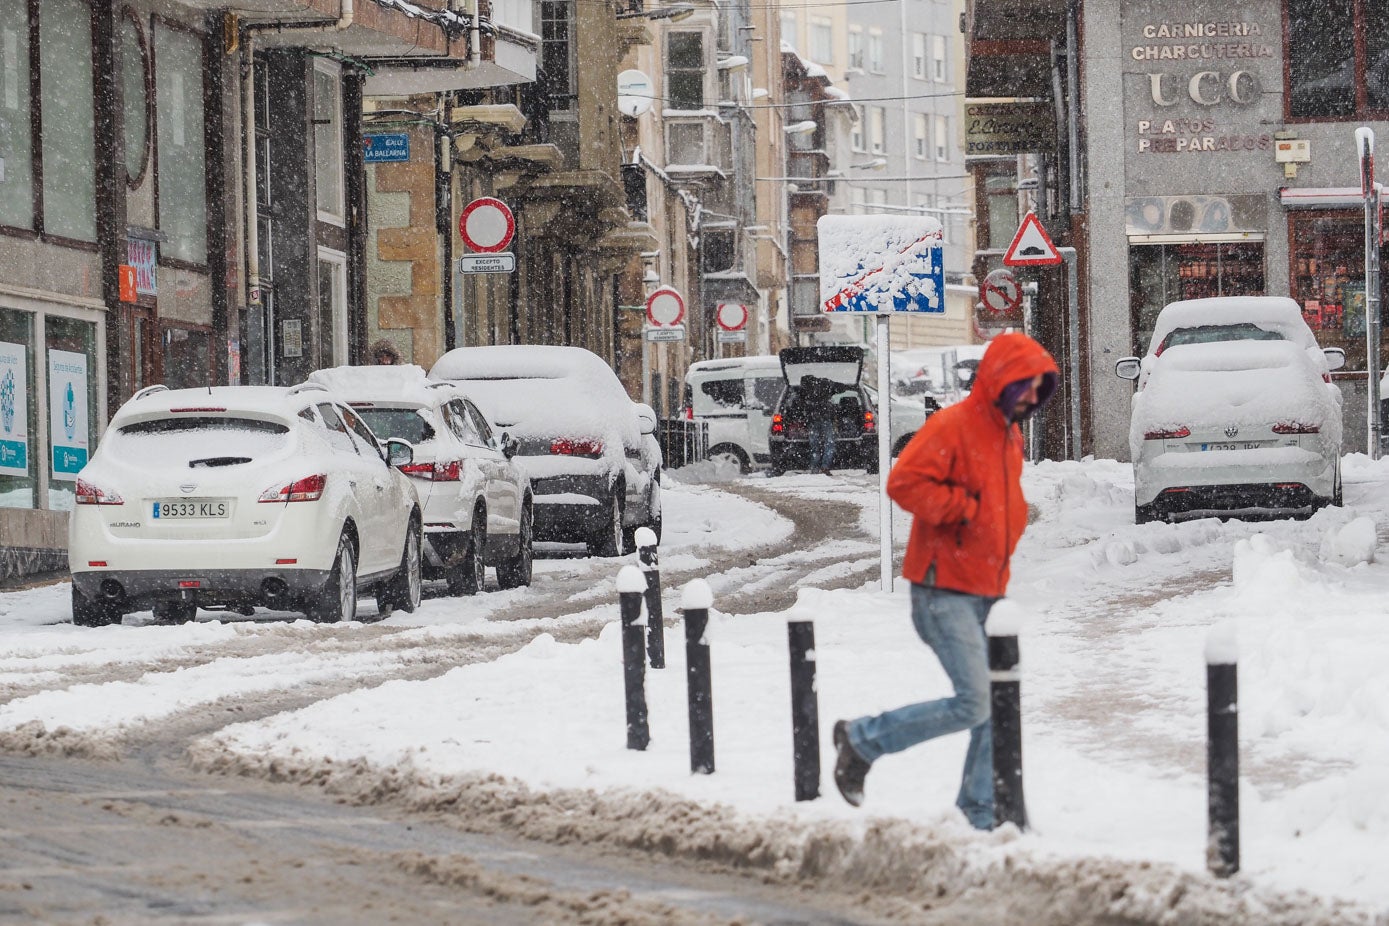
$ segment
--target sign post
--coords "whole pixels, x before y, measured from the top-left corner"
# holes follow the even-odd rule
[[[649,294],[645,303],[647,324],[643,326],[642,349],[642,387],[643,403],[651,405],[650,343],[655,342],[679,341],[685,338],[685,329],[682,323],[685,315],[685,304],[683,295],[671,286],[660,286]],[[664,353],[660,359],[664,364]]]
[[[893,590],[892,511],[886,489],[891,460],[889,318],[896,313],[944,314],[943,230],[937,220],[921,217],[827,215],[818,219],[820,290],[823,312],[872,313],[875,317],[877,362],[877,426],[879,474],[880,589]]]
[[[1365,312],[1366,359],[1368,408],[1367,413],[1367,453],[1373,460],[1381,457],[1382,427],[1379,386],[1381,330],[1379,244],[1381,240],[1380,189],[1374,174],[1374,131],[1368,127],[1356,128],[1355,135],[1361,166],[1362,191],[1364,200]]]

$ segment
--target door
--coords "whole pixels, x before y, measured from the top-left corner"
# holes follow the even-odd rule
[[[785,386],[785,382],[779,374],[749,376],[745,387],[748,436],[747,445],[755,460],[765,462],[769,460],[769,431],[772,414]]]
[[[411,503],[402,490],[403,477],[397,479],[369,427],[349,408],[338,405],[338,410],[347,427],[365,469],[365,481],[358,484],[365,524],[369,526],[371,537],[365,536],[367,527],[363,532],[361,557],[364,572],[379,572],[392,569],[399,564],[404,545]]]

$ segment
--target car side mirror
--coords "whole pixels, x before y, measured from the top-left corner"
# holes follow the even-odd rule
[[[636,415],[639,425],[640,433],[644,435],[650,435],[655,433],[657,429],[657,416],[654,410],[648,405],[643,403],[636,405]]]
[[[1141,366],[1141,362],[1140,358],[1134,357],[1126,357],[1117,361],[1115,365],[1115,374],[1122,379],[1131,380],[1137,380],[1140,374]]]
[[[510,459],[514,457],[519,449],[519,445],[516,439],[511,436],[508,432],[503,432],[501,436],[501,451],[506,458]]]
[[[1342,348],[1330,347],[1323,350],[1329,370],[1336,370],[1342,368],[1345,364],[1345,352]]]
[[[410,464],[413,460],[413,446],[406,441],[396,438],[390,438],[385,443],[386,461],[390,466],[397,467]]]

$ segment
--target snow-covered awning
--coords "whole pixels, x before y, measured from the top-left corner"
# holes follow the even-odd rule
[[[1280,204],[1288,209],[1305,208],[1342,208],[1363,207],[1364,199],[1362,187],[1322,187],[1292,188],[1284,187],[1279,189]],[[1389,188],[1382,184],[1377,184],[1382,198]]]

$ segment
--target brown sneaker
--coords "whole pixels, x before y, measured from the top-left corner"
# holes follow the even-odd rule
[[[861,806],[864,800],[864,791],[865,779],[871,764],[860,757],[851,744],[848,735],[846,721],[840,720],[833,725],[832,738],[837,751],[837,757],[834,773],[834,779],[837,787],[846,802],[855,807]]]

